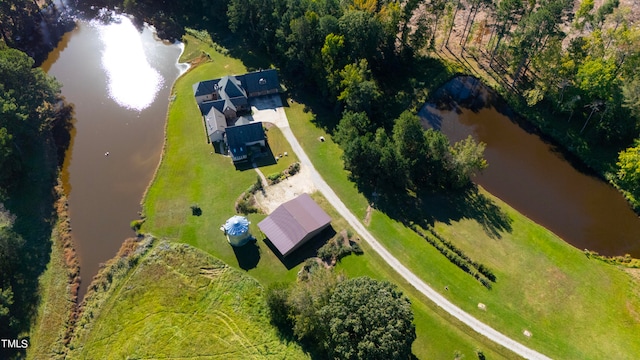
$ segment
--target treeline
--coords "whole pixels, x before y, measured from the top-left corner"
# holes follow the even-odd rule
[[[47,55],[55,46],[63,34],[73,28],[74,23],[64,8],[59,9],[54,1],[50,0],[44,1],[22,0],[0,0],[0,40],[7,46],[21,50],[36,60],[38,64],[45,60]]]
[[[638,24],[639,10],[622,6],[619,0],[603,0],[597,7],[594,0],[583,0],[578,3],[568,0],[499,0],[459,0],[451,3],[438,0],[425,5],[427,20],[430,25],[431,49],[458,58],[473,57],[481,69],[494,77],[502,86],[505,93],[518,94],[524,106],[535,109],[535,115],[521,105],[519,109],[565,146],[599,171],[611,174],[610,178],[624,191],[636,206],[640,206],[640,180],[629,168],[638,169],[637,154],[632,162],[629,155],[638,153],[634,140],[640,137],[640,31]],[[616,160],[610,154],[626,149],[619,157],[616,170]],[[602,165],[602,152],[606,153],[606,163]]]
[[[340,144],[344,151],[345,168],[350,171],[352,179],[365,190],[371,190],[377,193],[410,189],[416,192],[460,189],[468,185],[472,176],[486,167],[488,163],[483,159],[484,144],[475,142],[471,137],[451,145],[447,137],[441,132],[432,129],[424,130],[418,116],[408,111],[403,112],[395,121],[390,134],[382,127],[376,127],[364,113],[355,113],[347,111],[339,123],[334,139]]]
[[[15,339],[26,334],[30,327],[38,299],[38,277],[46,268],[51,250],[51,231],[55,217],[53,206],[55,199],[54,187],[57,182],[58,166],[62,160],[58,156],[59,150],[62,154],[68,145],[72,110],[63,100],[60,94],[60,84],[46,74],[39,68],[33,68],[34,60],[21,51],[0,46],[0,286],[0,339]]]

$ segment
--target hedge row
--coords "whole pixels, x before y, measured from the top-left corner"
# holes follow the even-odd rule
[[[429,229],[429,234],[423,232],[416,224],[411,225],[411,229],[426,240],[430,244],[433,246],[451,262],[467,273],[471,275],[488,289],[492,288],[491,282],[495,282],[496,278],[494,274],[485,266],[476,262],[471,260],[467,255],[448,241],[438,234],[433,229]]]

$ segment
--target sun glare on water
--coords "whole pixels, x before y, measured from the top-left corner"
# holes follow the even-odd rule
[[[124,16],[117,16],[118,22],[109,24],[93,24],[98,28],[101,40],[104,46],[102,57],[102,65],[107,74],[108,90],[110,97],[121,106],[130,109],[140,111],[151,105],[164,80],[159,72],[150,65],[145,54],[141,37],[139,32],[128,18]]]

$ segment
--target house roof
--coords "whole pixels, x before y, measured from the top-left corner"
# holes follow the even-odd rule
[[[216,85],[220,80],[221,79],[217,79],[213,80],[209,80],[203,81],[193,84],[194,97],[211,94],[213,93]]]
[[[264,131],[260,122],[254,122],[244,125],[234,126],[226,128],[227,143],[231,152],[234,157],[243,156],[247,154],[246,144],[248,143],[260,141],[265,139]]]
[[[325,227],[330,224],[331,219],[311,198],[308,194],[305,193],[289,201],[284,203],[277,208],[266,218],[257,225],[260,229],[284,257],[304,242],[309,239],[310,234]]]
[[[225,76],[220,79],[217,85],[218,85],[219,92],[222,97],[232,98],[237,97],[242,97],[246,98],[247,96],[245,91],[242,87],[241,82],[234,76]]]
[[[207,130],[207,134],[210,136],[217,131],[224,132],[227,125],[225,115],[216,108],[212,106],[209,111],[205,116],[205,122]]]
[[[244,88],[248,94],[251,94],[275,89],[279,89],[280,86],[276,69],[269,69],[267,70],[262,70],[245,74],[240,77]]]

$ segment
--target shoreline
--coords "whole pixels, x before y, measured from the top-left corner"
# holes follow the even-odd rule
[[[151,179],[143,191],[140,202],[140,206],[141,208],[139,212],[140,216],[140,220],[144,220],[146,216],[144,213],[143,206],[149,190],[156,180],[158,171],[163,163],[165,155],[167,143],[167,128],[169,120],[169,112],[173,102],[177,94],[174,93],[176,81],[196,67],[194,67],[190,62],[181,63],[180,60],[186,49],[186,45],[180,41],[180,45],[181,51],[176,61],[176,66],[180,71],[179,75],[174,80],[171,85],[171,90],[169,96],[169,102],[167,107],[163,129],[163,144],[160,153],[160,158],[155,169],[154,170]],[[181,69],[181,65],[186,65],[184,70]]]
[[[64,191],[60,177],[55,188],[56,193],[58,196],[55,206],[58,219],[56,229],[58,234],[56,242],[52,245],[57,247],[61,250],[65,264],[67,268],[69,292],[70,299],[72,303],[72,307],[64,337],[64,345],[68,345],[73,328],[78,317],[79,304],[78,297],[81,280],[80,275],[80,265],[77,251],[75,249],[73,239],[71,234],[72,228],[70,218],[68,211],[68,203],[67,196]]]

